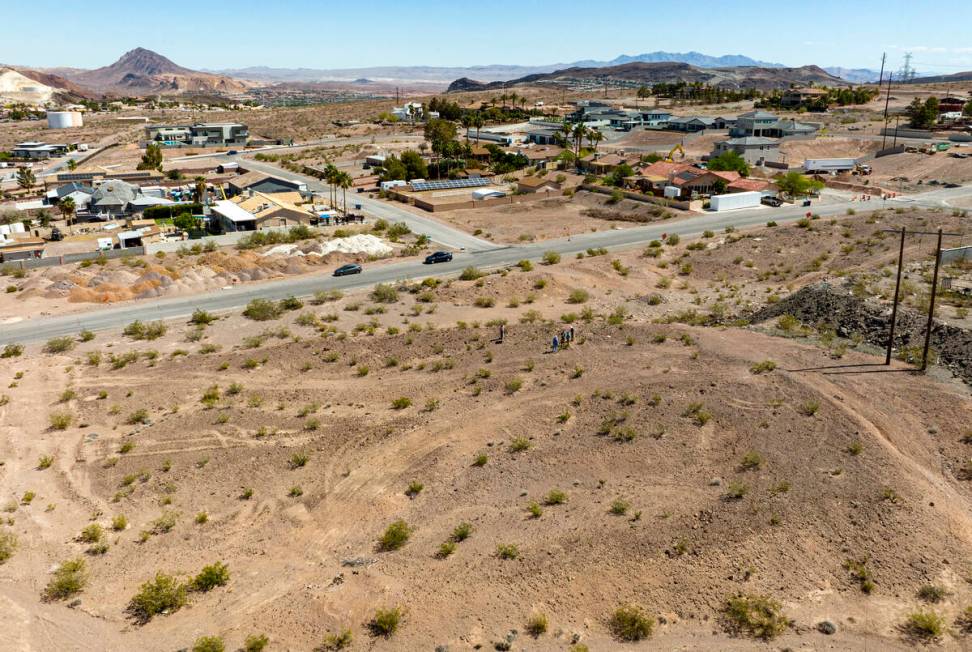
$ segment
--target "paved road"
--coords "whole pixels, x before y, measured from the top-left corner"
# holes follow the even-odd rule
[[[687,238],[699,236],[706,230],[721,231],[730,226],[741,229],[760,226],[771,220],[783,224],[801,219],[809,209],[799,205],[777,208],[764,207],[687,217],[673,222],[625,229],[601,231],[525,245],[495,246],[458,253],[452,262],[430,266],[414,261],[376,265],[355,276],[335,278],[325,273],[254,284],[248,284],[186,297],[177,297],[119,305],[74,315],[43,317],[16,322],[0,322],[0,343],[42,341],[58,336],[75,334],[83,329],[100,330],[119,328],[135,320],[179,319],[188,317],[197,307],[215,312],[239,310],[254,298],[280,299],[290,296],[308,296],[319,290],[332,289],[350,290],[366,288],[378,283],[458,274],[466,265],[486,269],[512,265],[521,259],[539,260],[547,250],[569,255],[591,248],[602,247],[617,250],[639,247],[667,232]],[[941,207],[943,201],[972,194],[972,187],[952,189],[940,189],[924,194],[884,201],[877,200],[858,204],[842,201],[812,206],[813,212],[822,217],[844,216],[850,206],[861,212],[897,205]]]

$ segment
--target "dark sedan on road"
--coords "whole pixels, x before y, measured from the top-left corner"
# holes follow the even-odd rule
[[[338,268],[333,272],[333,276],[342,276],[355,274],[359,274],[363,271],[361,265],[353,263],[342,266]]]
[[[452,261],[453,255],[451,252],[437,251],[426,257],[424,261],[425,264],[432,264]]]

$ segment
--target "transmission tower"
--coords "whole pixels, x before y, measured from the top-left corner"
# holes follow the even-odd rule
[[[899,73],[899,79],[903,82],[909,82],[915,78],[916,74],[915,70],[911,67],[912,53],[907,51],[904,56],[904,63]]]

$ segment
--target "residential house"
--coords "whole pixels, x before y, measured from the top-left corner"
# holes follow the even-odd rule
[[[94,188],[82,184],[77,182],[72,182],[49,190],[46,194],[47,203],[51,205],[57,205],[67,198],[70,198],[74,203],[77,210],[81,210],[86,209],[94,192]]]
[[[165,146],[194,146],[198,147],[215,146],[231,146],[246,147],[249,137],[248,127],[244,124],[227,122],[228,123],[197,123],[190,125],[149,125],[144,128],[146,142],[156,143]]]
[[[114,236],[117,241],[118,248],[125,249],[136,247],[141,247],[151,243],[161,242],[164,238],[163,231],[157,226],[153,225],[149,226],[147,225],[120,232]]]
[[[808,87],[801,88],[792,88],[783,92],[781,99],[781,107],[789,109],[794,109],[802,107],[807,107],[825,98],[828,93],[825,89]]]
[[[564,135],[561,129],[550,127],[545,127],[532,130],[526,135],[526,142],[542,145],[555,145],[559,143]]]
[[[741,176],[737,171],[713,171],[709,170],[686,179],[686,175],[677,175],[671,184],[681,189],[682,196],[686,197],[695,195],[704,196],[715,194],[720,185],[727,188],[732,183],[738,180]]]
[[[230,200],[217,200],[211,207],[211,219],[218,223],[222,230],[226,232],[254,231],[258,229],[256,216],[241,207],[236,203]]]
[[[565,150],[557,145],[524,148],[519,150],[515,153],[525,156],[529,160],[531,165],[540,169],[550,169],[558,164],[558,158]]]
[[[738,192],[765,192],[770,191],[772,185],[770,181],[762,179],[746,178],[741,177],[728,184],[727,191],[731,193]]]
[[[961,113],[963,110],[965,105],[969,100],[958,97],[947,97],[939,99],[939,114],[958,112]]]
[[[420,120],[423,118],[424,110],[423,105],[418,102],[409,102],[400,107],[393,107],[391,114],[401,121],[409,121]]]
[[[48,144],[42,141],[27,141],[16,145],[11,152],[14,158],[24,159],[43,160],[58,156],[64,155],[69,151],[70,147],[65,144]]]
[[[317,215],[297,205],[302,199],[300,193],[294,192],[267,194],[255,191],[251,196],[238,196],[231,200],[241,208],[254,216],[257,228],[276,226],[292,226],[300,224],[309,225],[316,222]]]
[[[730,130],[729,135],[734,138],[745,137],[749,136],[754,137],[781,138],[795,136],[811,136],[817,132],[819,127],[813,124],[800,123],[790,119],[780,119],[774,114],[758,110],[742,114],[738,117],[735,126]]]
[[[730,137],[737,137],[754,136],[759,137],[771,137],[774,135],[770,131],[780,119],[774,114],[759,110],[757,110],[738,115],[736,124],[730,131]]]
[[[608,174],[612,172],[619,166],[623,164],[630,164],[627,159],[617,154],[599,155],[591,154],[580,159],[580,168],[585,171],[595,174]]]
[[[513,144],[513,138],[511,135],[481,130],[467,130],[466,137],[471,141],[477,142],[484,141],[488,143],[504,146],[509,146]]]
[[[533,194],[558,193],[562,192],[562,184],[557,182],[555,178],[548,176],[539,176],[536,175],[523,177],[517,181],[517,193]]]
[[[118,180],[110,180],[102,183],[91,195],[89,206],[90,212],[109,217],[126,214],[130,209],[131,202],[141,195],[141,189],[137,186]]]
[[[740,155],[749,165],[762,165],[767,162],[776,162],[780,161],[779,140],[771,138],[747,136],[717,142],[711,156],[718,156],[728,151],[733,151]]]
[[[253,171],[231,178],[227,183],[228,196],[238,195],[250,191],[268,194],[294,191],[307,192],[307,187],[305,183],[265,174],[261,172]]]
[[[669,112],[656,109],[650,110],[641,110],[642,123],[645,128],[655,129],[659,129],[667,127],[668,121],[674,116]]]

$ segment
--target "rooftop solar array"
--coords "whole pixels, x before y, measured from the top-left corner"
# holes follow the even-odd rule
[[[100,176],[95,173],[88,172],[84,173],[73,173],[57,174],[57,181],[82,181],[93,180],[96,176]]]
[[[411,186],[414,191],[424,191],[471,188],[490,185],[490,180],[479,177],[471,177],[466,179],[444,180],[411,183]]]

